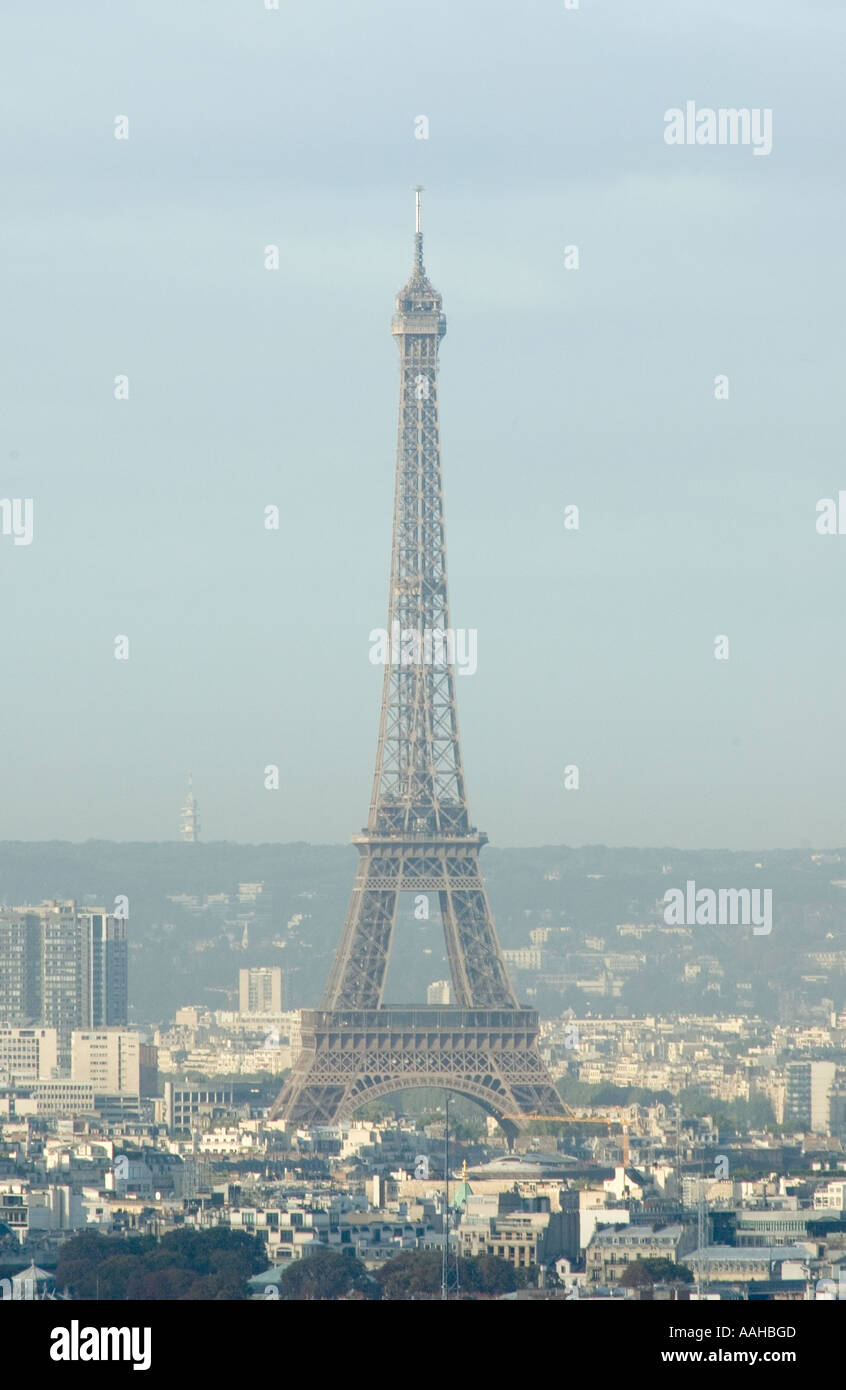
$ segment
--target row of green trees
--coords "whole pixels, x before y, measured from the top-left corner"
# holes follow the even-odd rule
[[[280,1279],[280,1298],[301,1300],[332,1300],[342,1298],[380,1298],[393,1301],[437,1297],[442,1287],[442,1256],[436,1251],[405,1252],[387,1261],[374,1276],[369,1274],[358,1259],[327,1251],[321,1251],[288,1267]],[[449,1266],[450,1296],[469,1298],[498,1296],[526,1286],[537,1271],[516,1269],[508,1262],[496,1256],[483,1255],[458,1261],[458,1281],[452,1259]],[[620,1282],[622,1287],[647,1288],[658,1282],[688,1284],[694,1281],[689,1268],[665,1258],[637,1259],[629,1265]]]
[[[676,1098],[667,1091],[655,1091],[640,1087],[624,1087],[608,1083],[585,1083],[566,1076],[556,1084],[563,1099],[570,1105],[589,1105],[604,1106],[638,1104],[642,1106],[663,1104],[672,1109],[679,1105],[684,1118],[710,1115],[719,1129],[743,1133],[750,1129],[764,1129],[775,1130],[777,1126],[771,1102],[765,1095],[754,1095],[748,1100],[739,1099],[731,1101],[716,1100],[701,1088],[692,1087],[681,1090]]]
[[[189,1228],[169,1232],[159,1240],[152,1236],[108,1237],[86,1232],[69,1239],[60,1247],[56,1272],[57,1287],[69,1288],[74,1298],[116,1300],[242,1300],[248,1298],[248,1278],[267,1267],[266,1249],[258,1237],[224,1227],[200,1231]]]
[[[655,1282],[689,1284],[693,1282],[693,1274],[687,1266],[677,1264],[666,1258],[639,1258],[628,1266],[620,1281],[621,1287],[642,1288],[651,1287]]]
[[[56,1273],[57,1287],[68,1288],[75,1299],[176,1301],[181,1300],[245,1300],[249,1295],[248,1281],[267,1267],[267,1251],[258,1237],[223,1226],[201,1231],[187,1228],[167,1233],[159,1240],[152,1236],[109,1237],[86,1232],[68,1239],[60,1248]],[[291,1263],[280,1276],[278,1296],[284,1300],[335,1300],[345,1298],[402,1300],[439,1295],[442,1277],[442,1257],[438,1251],[406,1251],[388,1260],[374,1275],[354,1256],[323,1249]],[[513,1291],[529,1282],[530,1274],[493,1255],[458,1260],[458,1286],[464,1298],[485,1297]],[[450,1260],[450,1283],[455,1297],[455,1261]]]
[[[716,1100],[700,1089],[694,1087],[681,1090],[678,1100],[684,1116],[710,1115],[721,1132],[730,1131],[741,1134],[751,1129],[765,1129],[774,1131],[781,1128],[777,1125],[771,1101],[764,1095],[753,1095],[749,1100],[739,1099],[731,1101]]]
[[[372,1276],[357,1258],[321,1250],[306,1258],[295,1261],[284,1271],[279,1282],[279,1296],[285,1300],[333,1300],[341,1298],[379,1298],[393,1301],[438,1297],[442,1287],[442,1254],[436,1250],[405,1251],[389,1259]],[[525,1286],[530,1280],[530,1271],[516,1269],[507,1261],[496,1256],[482,1255],[465,1259],[449,1260],[449,1297],[477,1298],[497,1296]]]
[[[624,1087],[608,1082],[590,1083],[582,1082],[571,1077],[563,1077],[557,1083],[557,1088],[563,1099],[570,1105],[623,1105],[638,1104],[644,1106],[659,1104],[672,1105],[675,1101],[669,1091],[656,1091],[643,1087]]]

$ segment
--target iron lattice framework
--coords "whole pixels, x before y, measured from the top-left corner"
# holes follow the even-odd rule
[[[441,1087],[471,1098],[496,1119],[511,1136],[519,1129],[519,1117],[558,1115],[563,1107],[537,1050],[538,1015],[529,1009],[485,1010],[383,1008],[378,1010],[302,1011],[302,1053],[273,1110],[291,1124],[328,1125],[349,1117],[364,1103],[413,1087]]]
[[[414,264],[410,278],[398,295],[391,329],[399,347],[401,376],[387,647],[375,774],[367,828],[352,839],[361,854],[348,912],[320,1010],[303,1013],[302,1054],[273,1111],[293,1121],[323,1123],[350,1115],[364,1100],[406,1086],[443,1085],[473,1096],[499,1117],[560,1109],[560,1102],[537,1052],[537,1015],[518,1007],[499,946],[478,859],[487,837],[470,824],[457,722],[454,641],[449,614],[438,409],[438,347],[447,329],[441,298],[425,274],[418,189]],[[381,1008],[400,892],[438,894],[456,1006],[424,1025],[425,1009],[407,1014]],[[416,1021],[395,1026],[391,1018]]]

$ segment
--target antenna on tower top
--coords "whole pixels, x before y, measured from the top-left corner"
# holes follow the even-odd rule
[[[421,198],[422,191],[424,191],[423,186],[418,185],[414,187],[416,202],[416,220],[415,243],[415,264],[418,271],[423,272],[423,246],[422,231]]]

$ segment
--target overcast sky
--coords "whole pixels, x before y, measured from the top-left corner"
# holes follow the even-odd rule
[[[264,0],[5,1],[0,48],[0,154],[3,166],[0,498],[34,499],[32,544],[1,534],[2,646],[0,838],[175,839],[188,768],[193,770],[204,839],[344,841],[367,819],[382,671],[369,663],[369,630],[386,622],[398,377],[389,316],[412,261],[413,183],[424,183],[425,258],[449,320],[441,355],[441,421],[453,624],[478,631],[478,671],[456,682],[472,819],[500,845],[590,843],[740,848],[844,844],[846,537],[816,534],[816,502],[844,490],[843,69],[846,17],[841,0],[585,0],[573,11],[560,0],[314,0],[267,11]],[[667,145],[664,112],[687,105],[772,110],[772,148]],[[264,247],[280,246],[280,269],[264,269]],[[266,765],[279,765],[280,790],[264,789]],[[267,505],[280,506],[279,531],[264,529]],[[579,506],[579,531],[564,529],[566,505]],[[114,399],[117,375],[129,376],[129,400]],[[114,659],[116,636],[129,637],[129,660]],[[579,766],[579,790],[565,789],[566,766]],[[729,377],[729,399],[715,399],[716,376]],[[565,268],[565,247],[576,245],[580,269]],[[429,119],[429,139],[414,138],[418,115]],[[713,655],[720,635],[729,637],[729,660]],[[128,118],[129,139],[115,139],[116,117]]]

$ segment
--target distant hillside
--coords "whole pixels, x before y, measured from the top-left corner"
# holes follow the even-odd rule
[[[523,970],[513,972],[520,997],[548,1012],[558,1012],[567,1004],[597,1012],[668,1011],[682,1007],[758,1011],[773,1015],[785,1007],[810,1007],[829,997],[843,1008],[843,969],[816,960],[846,947],[846,890],[831,883],[846,878],[846,851],[814,859],[809,850],[743,852],[548,846],[534,849],[484,849],[482,860],[501,944],[507,949],[529,946],[532,928],[569,926],[568,947],[601,970],[602,954],[640,951],[647,963],[628,974],[622,998],[604,999],[545,983]],[[180,1002],[225,1007],[234,1001],[238,967],[247,964],[279,964],[285,969],[290,1007],[318,1003],[346,913],[357,857],[352,846],[206,844],[0,841],[0,901],[10,906],[64,896],[111,906],[119,894],[130,898],[130,992],[135,1018],[145,1021],[168,1017]],[[710,887],[764,886],[773,889],[774,930],[767,938],[731,930],[700,928],[689,942],[652,934],[639,941],[616,933],[619,923],[659,923],[664,891],[689,879]],[[436,894],[430,894],[428,920],[415,918],[411,896],[402,897],[386,998],[390,1003],[421,1000],[430,981],[448,976]],[[258,902],[238,901],[238,884],[264,883]],[[192,905],[170,901],[181,894],[200,900]],[[248,945],[241,949],[246,924]]]

